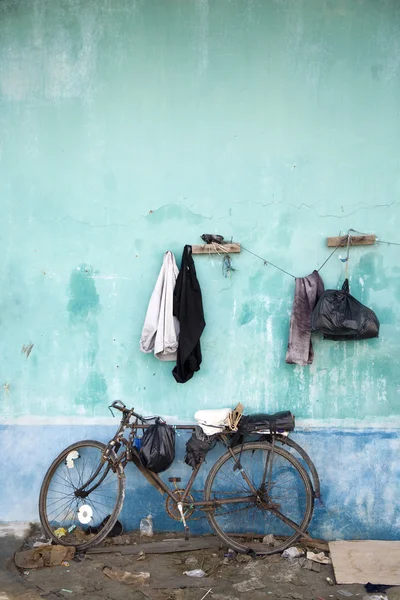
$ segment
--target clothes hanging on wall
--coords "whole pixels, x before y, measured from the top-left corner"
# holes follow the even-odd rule
[[[200,342],[200,338],[206,324],[204,318],[201,289],[196,274],[194,262],[192,256],[192,247],[189,245],[185,245],[183,252],[180,272],[177,279],[174,294],[174,308],[173,312],[174,316],[178,318],[180,326],[180,333],[177,357],[177,363],[172,372],[175,379],[178,383],[185,383],[193,377],[194,372],[199,371],[202,360]]]
[[[309,276],[302,278],[296,278],[294,298],[290,322],[289,339],[286,357],[286,363],[305,366],[313,363],[314,354],[311,339],[311,314],[319,298],[324,291],[324,284],[317,270],[315,270]]]
[[[178,342],[179,334],[179,323],[177,318],[173,314],[173,298],[174,290],[179,271],[176,264],[175,258],[172,252],[168,251],[164,255],[163,264],[150,300],[146,315],[141,337],[140,342],[140,348],[143,352],[148,353],[154,352],[157,359],[164,361],[175,361],[177,357]]]

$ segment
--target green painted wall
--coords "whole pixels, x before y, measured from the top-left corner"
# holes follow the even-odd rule
[[[0,190],[2,216],[0,232],[0,413],[4,421],[31,414],[49,419],[55,415],[97,417],[108,416],[107,403],[118,397],[142,410],[190,418],[196,408],[230,405],[240,399],[250,410],[291,408],[299,418],[325,420],[369,417],[376,423],[399,418],[400,247],[381,245],[353,250],[350,265],[353,294],[376,310],[382,324],[380,339],[361,343],[315,342],[316,360],[310,369],[284,365],[294,281],[248,254],[235,255],[233,280],[223,278],[220,257],[200,257],[195,260],[203,291],[207,325],[203,338],[204,363],[200,372],[185,386],[174,383],[170,365],[139,352],[139,338],[148,301],[166,249],[174,251],[179,262],[184,243],[197,243],[202,232],[219,232],[302,277],[326,259],[325,238],[352,227],[399,243],[400,141],[400,2],[394,0],[3,0],[0,6]],[[327,288],[342,284],[344,266],[335,255],[322,272]]]

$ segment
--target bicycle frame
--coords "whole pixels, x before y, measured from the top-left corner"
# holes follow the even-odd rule
[[[257,491],[254,487],[251,481],[243,470],[240,472],[254,495],[244,497],[210,501],[187,501],[188,496],[204,461],[201,461],[193,470],[184,490],[183,495],[179,494],[179,496],[160,478],[158,474],[148,470],[142,463],[137,449],[122,435],[126,428],[137,429],[137,424],[126,424],[122,418],[120,426],[115,436],[108,444],[107,449],[111,448],[119,450],[118,445],[122,444],[126,447],[124,451],[117,461],[123,463],[132,462],[153,487],[159,491],[162,495],[167,494],[176,504],[180,503],[183,506],[187,506],[199,508],[216,507],[223,504],[228,504],[243,503],[243,501],[256,501],[257,495]],[[219,439],[231,453],[239,469],[240,463],[231,450],[227,438],[224,434],[219,434]],[[94,479],[90,479],[81,489],[83,489]],[[180,426],[189,429],[194,429],[194,426]],[[107,460],[110,460],[109,455],[106,450]],[[139,425],[138,428],[143,428]]]

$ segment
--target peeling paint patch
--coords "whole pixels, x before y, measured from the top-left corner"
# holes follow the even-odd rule
[[[21,349],[21,354],[25,354],[28,359],[34,346],[34,343],[30,343],[26,345],[23,345]]]

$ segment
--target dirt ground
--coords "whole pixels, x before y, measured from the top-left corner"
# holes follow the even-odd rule
[[[330,586],[326,578],[334,579],[332,565],[321,565],[319,572],[304,568],[304,561],[297,559],[287,559],[277,555],[252,560],[241,555],[226,558],[227,548],[222,547],[196,551],[162,554],[151,554],[147,551],[139,561],[137,555],[123,555],[118,550],[127,544],[136,545],[149,544],[180,535],[159,534],[145,541],[134,532],[106,542],[118,551],[110,553],[78,555],[65,566],[20,571],[10,560],[7,565],[16,580],[15,593],[7,587],[7,594],[0,594],[0,600],[44,598],[51,600],[62,598],[73,600],[201,600],[207,592],[211,600],[265,600],[269,599],[296,600],[342,600],[353,597],[362,599],[367,593],[362,585]],[[150,573],[149,584],[140,587],[111,580],[103,572],[105,566],[135,573],[143,571]],[[207,572],[207,577],[197,578],[182,574],[186,571],[200,568]],[[42,537],[37,532],[24,543],[25,550]],[[387,592],[389,600],[400,600],[399,587]],[[36,590],[37,594],[30,595],[18,588],[17,579],[25,585],[25,589]]]

